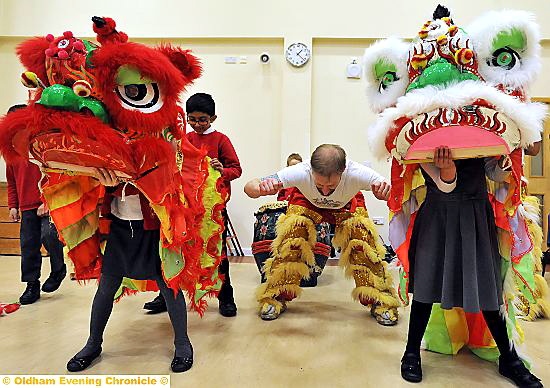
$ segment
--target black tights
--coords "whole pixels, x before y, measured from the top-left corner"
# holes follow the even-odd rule
[[[413,300],[411,307],[407,345],[405,352],[420,355],[420,349],[422,338],[425,332],[430,316],[432,308],[432,303],[424,303]],[[482,311],[484,318],[491,333],[496,343],[502,357],[509,360],[514,359],[518,357],[511,345],[508,335],[506,325],[504,318],[500,315],[500,311]]]
[[[102,274],[97,291],[94,298],[91,311],[90,330],[90,335],[85,346],[75,357],[81,357],[88,356],[92,354],[101,347],[103,340],[103,334],[113,308],[113,304],[114,296],[122,281],[121,277],[104,274]],[[187,314],[185,300],[181,290],[174,297],[174,292],[168,287],[160,275],[155,280],[159,287],[160,291],[166,302],[169,315],[174,330],[175,338],[174,343],[176,356],[181,357],[193,357],[193,349],[187,334]]]

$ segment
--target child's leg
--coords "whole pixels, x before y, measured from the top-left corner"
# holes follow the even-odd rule
[[[228,302],[234,300],[233,293],[233,289],[231,283],[229,269],[229,262],[227,258],[224,258],[220,263],[218,270],[221,275],[224,275],[224,280],[219,294],[218,295],[218,299],[222,302]],[[225,238],[224,241],[225,243]]]
[[[102,274],[100,279],[98,288],[92,304],[90,326],[90,335],[84,348],[74,356],[75,358],[88,357],[98,351],[101,347],[103,340],[103,334],[112,310],[114,301],[114,296],[122,281],[121,277],[104,274]]]
[[[486,311],[482,311],[484,318],[502,357],[508,359],[517,358],[517,355],[513,349],[513,347],[508,335],[506,324],[504,319],[501,315],[500,311],[488,311],[484,310]]]
[[[544,387],[539,379],[528,370],[520,359],[513,346],[509,338],[505,320],[501,315],[500,311],[482,311],[484,318],[501,354],[499,358],[499,373],[514,382],[518,387],[535,388]]]
[[[57,231],[53,223],[51,223],[49,217],[48,216],[44,217],[41,217],[41,242],[45,247],[48,252],[50,257],[51,271],[53,273],[57,273],[65,269],[63,254],[63,246],[60,240],[59,240]]]
[[[21,264],[21,280],[24,282],[34,282],[39,280],[40,278],[42,259],[40,250],[41,246],[41,240],[40,236],[41,232],[41,220],[36,213],[36,209],[33,210],[22,211],[20,230]]]
[[[427,326],[431,313],[432,307],[432,303],[424,303],[413,300],[411,306],[407,344],[405,353],[412,353],[416,355],[420,355],[420,350],[421,342]]]
[[[229,270],[229,262],[227,256],[227,246],[228,224],[227,210],[225,208],[222,213],[224,221],[224,230],[222,236],[221,248],[221,252],[222,260],[218,268],[220,274],[224,275],[224,281],[218,297],[219,301],[233,301],[233,290],[231,284]]]
[[[234,301],[233,288],[231,284],[229,269],[229,261],[227,257],[227,245],[228,223],[227,211],[225,208],[222,214],[223,214],[224,222],[224,231],[222,235],[222,260],[218,268],[219,273],[225,277],[218,295],[219,305],[219,310],[221,315],[227,317],[235,316],[237,312],[237,308]]]
[[[168,312],[174,331],[175,338],[174,341],[176,357],[193,357],[193,349],[187,333],[187,313],[185,299],[181,291],[178,291],[177,295],[169,288],[161,277],[157,277],[156,280],[161,293],[165,300]]]
[[[417,383],[423,380],[420,355],[420,350],[421,342],[427,326],[431,313],[432,307],[432,303],[424,303],[413,300],[411,307],[407,345],[405,352],[401,360],[401,377],[407,381]]]

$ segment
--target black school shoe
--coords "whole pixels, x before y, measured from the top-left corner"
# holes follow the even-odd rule
[[[71,372],[78,372],[82,371],[86,369],[91,365],[93,361],[99,357],[102,351],[101,347],[93,353],[91,355],[77,358],[76,355],[68,361],[67,366],[67,370]]]
[[[237,307],[234,301],[234,300],[226,301],[222,302],[220,299],[219,304],[219,312],[222,316],[227,317],[233,317],[237,315]]]
[[[21,296],[19,300],[19,302],[23,305],[31,304],[37,301],[40,297],[40,281],[36,281],[28,282],[25,290]]]
[[[153,299],[153,301],[145,303],[143,307],[144,309],[149,310],[150,315],[151,314],[155,314],[165,312],[167,311],[167,308],[165,300],[163,296],[159,292],[159,295]]]
[[[404,380],[414,383],[418,383],[422,381],[422,376],[421,359],[419,355],[412,353],[405,353],[401,361],[401,375]]]
[[[223,282],[220,292],[218,296],[219,306],[219,312],[222,316],[227,317],[233,317],[237,315],[237,307],[234,300],[233,293],[233,289],[231,285]]]
[[[504,360],[503,357],[499,357],[499,373],[503,376],[509,379],[517,386],[523,388],[540,388],[544,386],[539,379],[528,370],[520,359],[518,358],[511,360]]]
[[[44,283],[42,287],[42,291],[48,293],[56,291],[60,286],[62,281],[66,277],[67,273],[66,269],[66,265],[63,265],[63,267],[60,271],[52,272],[48,278]]]
[[[174,357],[171,363],[171,370],[175,373],[180,373],[188,371],[193,365],[193,357],[180,357],[174,356]]]

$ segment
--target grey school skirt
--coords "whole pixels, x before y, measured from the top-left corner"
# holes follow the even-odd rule
[[[478,312],[482,310],[498,310],[502,302],[501,259],[498,248],[496,227],[492,208],[486,193],[473,195],[464,193],[448,194],[440,193],[429,190],[425,201],[419,210],[414,225],[409,252],[411,274],[410,287],[414,300],[425,303],[441,303],[442,308],[462,307],[466,312]]]

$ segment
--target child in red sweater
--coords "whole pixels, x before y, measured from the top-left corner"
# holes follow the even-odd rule
[[[190,97],[186,103],[187,121],[194,131],[186,134],[188,139],[195,147],[206,149],[211,160],[211,166],[222,174],[226,186],[230,195],[230,181],[240,178],[242,171],[238,157],[230,140],[227,136],[215,130],[212,126],[217,117],[215,113],[215,102],[210,94],[198,93]],[[223,259],[219,267],[219,271],[225,278],[218,296],[219,304],[219,311],[222,316],[231,317],[236,315],[237,309],[233,295],[233,289],[230,281],[226,242],[227,232],[227,211],[223,210],[225,225],[222,242],[222,253]],[[153,301],[145,304],[144,308],[154,313],[166,311],[166,306],[160,293]]]
[[[42,292],[52,292],[58,289],[66,274],[66,268],[63,257],[63,246],[59,239],[54,225],[49,220],[48,210],[41,201],[41,196],[38,186],[42,176],[41,172],[38,166],[26,160],[20,160],[6,166],[6,173],[8,194],[9,219],[14,222],[21,222],[20,229],[21,264],[21,280],[28,284],[20,299],[20,304],[32,304],[40,298],[40,278],[42,261],[41,248],[43,244],[50,256],[51,272],[48,278],[42,286]],[[9,113],[26,106],[24,105],[17,105],[10,108]]]

